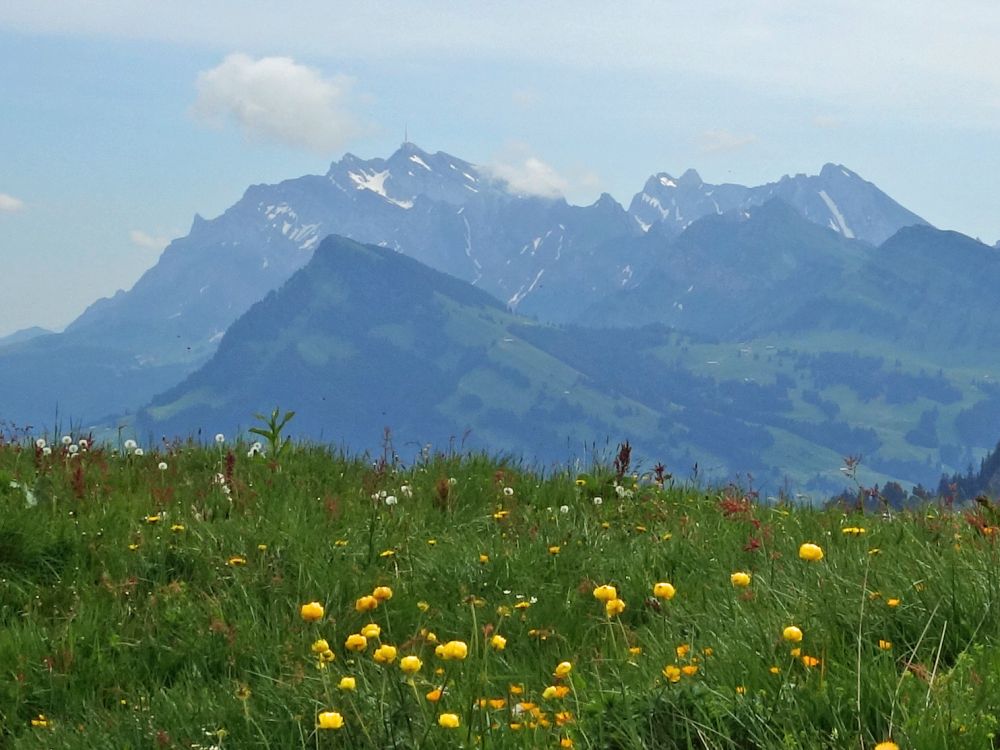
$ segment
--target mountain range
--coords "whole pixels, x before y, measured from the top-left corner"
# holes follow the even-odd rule
[[[994,333],[989,295],[1000,269],[998,250],[956,233],[937,230],[844,166],[827,164],[814,176],[797,175],[758,187],[705,184],[695,172],[653,174],[626,209],[606,194],[587,207],[518,192],[486,170],[441,152],[432,155],[407,142],[386,160],[344,156],[325,173],[250,188],[236,204],[212,221],[196,217],[188,236],[175,240],[132,289],[94,303],[64,331],[0,342],[0,416],[19,424],[51,425],[58,416],[81,425],[133,422],[140,434],[180,434],[246,425],[252,413],[278,403],[296,409],[299,432],[358,449],[372,448],[386,424],[405,442],[436,442],[464,435],[469,446],[554,462],[580,456],[584,445],[632,437],[647,455],[714,468],[721,475],[742,471],[822,486],[838,474],[840,456],[861,451],[878,477],[927,482],[992,448]]]

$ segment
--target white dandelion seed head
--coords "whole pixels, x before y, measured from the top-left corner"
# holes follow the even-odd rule
[[[39,449],[44,449],[46,446],[46,440],[43,438],[38,438],[35,442],[36,447]]]
[[[503,494],[508,497],[513,496],[514,494],[514,489],[511,487],[504,487],[503,490]]]
[[[127,439],[124,443],[124,447],[126,451],[134,451],[137,447],[137,442],[132,439]]]
[[[595,506],[599,506],[603,503],[603,499],[599,496],[595,496],[592,501]]]
[[[413,494],[412,486],[408,485],[402,485],[400,488],[400,494],[408,498],[412,498]]]
[[[251,449],[257,452],[261,452],[263,447],[261,442],[260,441],[256,441],[252,444]]]
[[[162,461],[158,463],[158,469],[161,471],[165,471],[168,467],[167,463]]]
[[[395,506],[398,502],[398,498],[394,495],[389,495],[385,497],[384,501],[387,506]]]
[[[89,444],[87,440],[81,438],[78,442],[79,447],[83,450],[86,450],[89,446]]]
[[[71,455],[76,454],[80,449],[78,448],[80,447],[75,444],[70,444],[67,449],[68,451]]]
[[[623,498],[627,491],[624,487],[618,484],[614,484],[614,489],[619,498]]]
[[[51,447],[47,446],[46,446],[42,448],[42,454],[45,456],[50,456],[52,452],[52,451]]]
[[[140,447],[136,447],[134,450],[134,455],[140,457],[144,455],[144,450]]]
[[[62,444],[67,446],[71,444],[72,442],[72,438],[68,435],[64,435],[61,439]]]
[[[570,509],[568,505],[561,505],[559,511],[560,509],[560,513],[564,514],[568,514]]]
[[[225,437],[223,433],[217,433],[214,438],[216,443],[221,444],[225,442]]]

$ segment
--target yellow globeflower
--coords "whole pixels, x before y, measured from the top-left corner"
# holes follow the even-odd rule
[[[393,592],[391,588],[387,586],[378,586],[373,590],[372,595],[377,601],[385,601],[391,599],[393,595]]]
[[[381,629],[377,623],[370,623],[362,627],[359,632],[367,638],[372,639],[380,637]]]
[[[318,639],[312,644],[311,648],[312,652],[317,654],[321,654],[326,651],[330,650],[329,642],[325,639]]]
[[[874,746],[874,750],[899,750],[899,746],[894,742],[890,740],[881,742]]]
[[[743,571],[739,571],[731,574],[730,578],[731,584],[735,587],[746,587],[750,585],[751,581],[751,574]]]
[[[818,561],[822,559],[824,555],[823,550],[817,545],[813,543],[803,543],[799,549],[799,557],[804,560],[812,562]]]
[[[465,642],[456,640],[448,642],[442,646],[440,655],[446,660],[464,660],[468,652],[468,647]]]
[[[356,600],[355,609],[359,612],[371,611],[377,608],[379,603],[378,599],[371,595],[367,595],[361,597]]]
[[[653,593],[655,597],[660,599],[669,600],[675,596],[676,590],[672,584],[668,582],[659,582],[654,585],[653,589]]]
[[[373,656],[376,662],[386,664],[393,662],[396,659],[397,651],[396,647],[387,644],[383,644],[373,652]]]
[[[419,657],[412,655],[404,656],[400,661],[400,668],[405,674],[412,675],[419,671],[422,666],[422,662]]]
[[[356,678],[352,676],[345,676],[341,678],[338,684],[338,689],[345,691],[356,691]]]
[[[324,615],[324,606],[318,602],[314,601],[302,605],[300,609],[300,614],[303,620],[307,622],[313,622],[321,619]]]
[[[563,661],[558,664],[554,672],[554,676],[558,678],[564,678],[568,676],[572,670],[572,664],[567,661]]]
[[[361,652],[366,650],[368,642],[366,637],[359,633],[348,635],[345,644],[345,649],[352,651]]]
[[[322,729],[329,729],[340,730],[344,725],[344,718],[339,712],[333,711],[327,711],[319,713],[317,720],[317,728]]]
[[[783,638],[788,641],[798,643],[803,639],[803,634],[801,629],[796,626],[792,625],[784,628],[783,633]]]
[[[505,649],[507,641],[505,637],[499,634],[492,636],[490,644],[493,649],[497,651],[501,651]]]
[[[681,669],[675,665],[668,665],[663,668],[662,673],[670,682],[675,683],[680,681],[681,675]]]
[[[449,729],[454,729],[460,727],[460,720],[458,715],[453,713],[444,713],[438,716],[438,722],[439,726]]]
[[[606,602],[617,598],[618,597],[616,588],[611,585],[605,584],[599,586],[594,589],[593,594],[596,599]]]
[[[613,617],[621,614],[625,610],[626,606],[625,602],[622,600],[617,598],[605,602],[606,615],[609,617]]]

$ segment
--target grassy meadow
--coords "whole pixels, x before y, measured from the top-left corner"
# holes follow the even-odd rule
[[[997,513],[987,501],[968,510],[933,507],[888,516],[762,504],[746,488],[689,486],[623,460],[581,473],[538,472],[491,457],[431,455],[413,464],[345,457],[322,447],[293,444],[257,453],[248,442],[176,443],[143,453],[125,445],[81,445],[76,435],[69,443],[8,439],[0,449],[0,748],[31,748],[596,748],[992,748],[1000,719],[1000,599]]]

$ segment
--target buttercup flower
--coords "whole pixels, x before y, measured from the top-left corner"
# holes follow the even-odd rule
[[[352,676],[345,676],[341,678],[338,684],[338,689],[345,691],[352,691],[356,690],[356,678]]]
[[[606,602],[617,598],[617,591],[615,587],[611,585],[605,584],[595,588],[592,595],[598,600]]]
[[[751,581],[751,574],[741,571],[731,573],[730,579],[731,583],[734,587],[746,587],[750,585]]]
[[[675,665],[668,665],[663,668],[662,673],[670,682],[674,683],[679,682],[681,675],[681,669]]]
[[[466,643],[462,641],[452,640],[440,646],[440,656],[446,660],[464,660],[468,652],[468,647]]]
[[[796,643],[801,642],[803,635],[801,629],[796,626],[792,625],[784,628],[782,635],[785,640]]]
[[[444,713],[438,716],[438,722],[439,726],[449,729],[454,729],[460,727],[460,720],[458,715],[453,713]]]
[[[558,678],[564,678],[569,675],[573,668],[571,663],[567,661],[563,661],[558,664],[554,672],[554,676]]]
[[[331,649],[328,642],[326,639],[318,639],[312,644],[311,649],[313,653],[320,654]]]
[[[655,597],[660,599],[669,600],[675,596],[676,590],[672,584],[668,582],[659,582],[654,585],[653,589],[653,593]]]
[[[361,597],[356,600],[355,609],[359,612],[370,611],[376,609],[378,606],[379,601],[373,595],[367,595]]]
[[[821,548],[817,545],[813,543],[803,543],[799,549],[799,557],[804,560],[812,562],[818,561],[823,558],[824,554]]]
[[[309,622],[313,622],[321,619],[324,615],[324,607],[318,602],[314,601],[302,605],[300,609],[300,614],[303,620]]]
[[[363,634],[358,633],[349,635],[345,641],[345,647],[347,650],[359,652],[365,651],[367,647],[367,639]]]
[[[317,718],[317,728],[322,729],[329,729],[338,730],[342,728],[344,724],[344,720],[342,715],[335,711],[326,711],[319,714]]]
[[[501,651],[505,649],[507,641],[505,637],[498,634],[493,636],[490,641],[490,644],[493,649],[497,651]]]
[[[899,746],[894,742],[890,740],[881,742],[874,746],[874,750],[899,750]]]
[[[616,598],[605,602],[605,609],[607,617],[613,617],[621,614],[625,610],[626,606],[625,602],[620,599]]]
[[[382,644],[374,652],[373,656],[376,662],[386,664],[393,662],[396,659],[397,651],[396,647],[386,644]]]
[[[381,629],[379,625],[375,623],[370,623],[361,628],[360,633],[367,638],[372,639],[379,637],[381,632]]]
[[[428,701],[433,703],[439,701],[442,695],[442,691],[441,688],[436,688],[426,693],[425,697]]]
[[[391,588],[387,586],[378,586],[373,590],[372,595],[377,601],[385,601],[391,599],[393,595],[393,592]]]
[[[423,664],[421,659],[419,657],[412,655],[404,656],[400,661],[400,669],[405,673],[409,675],[414,674],[420,670]]]

